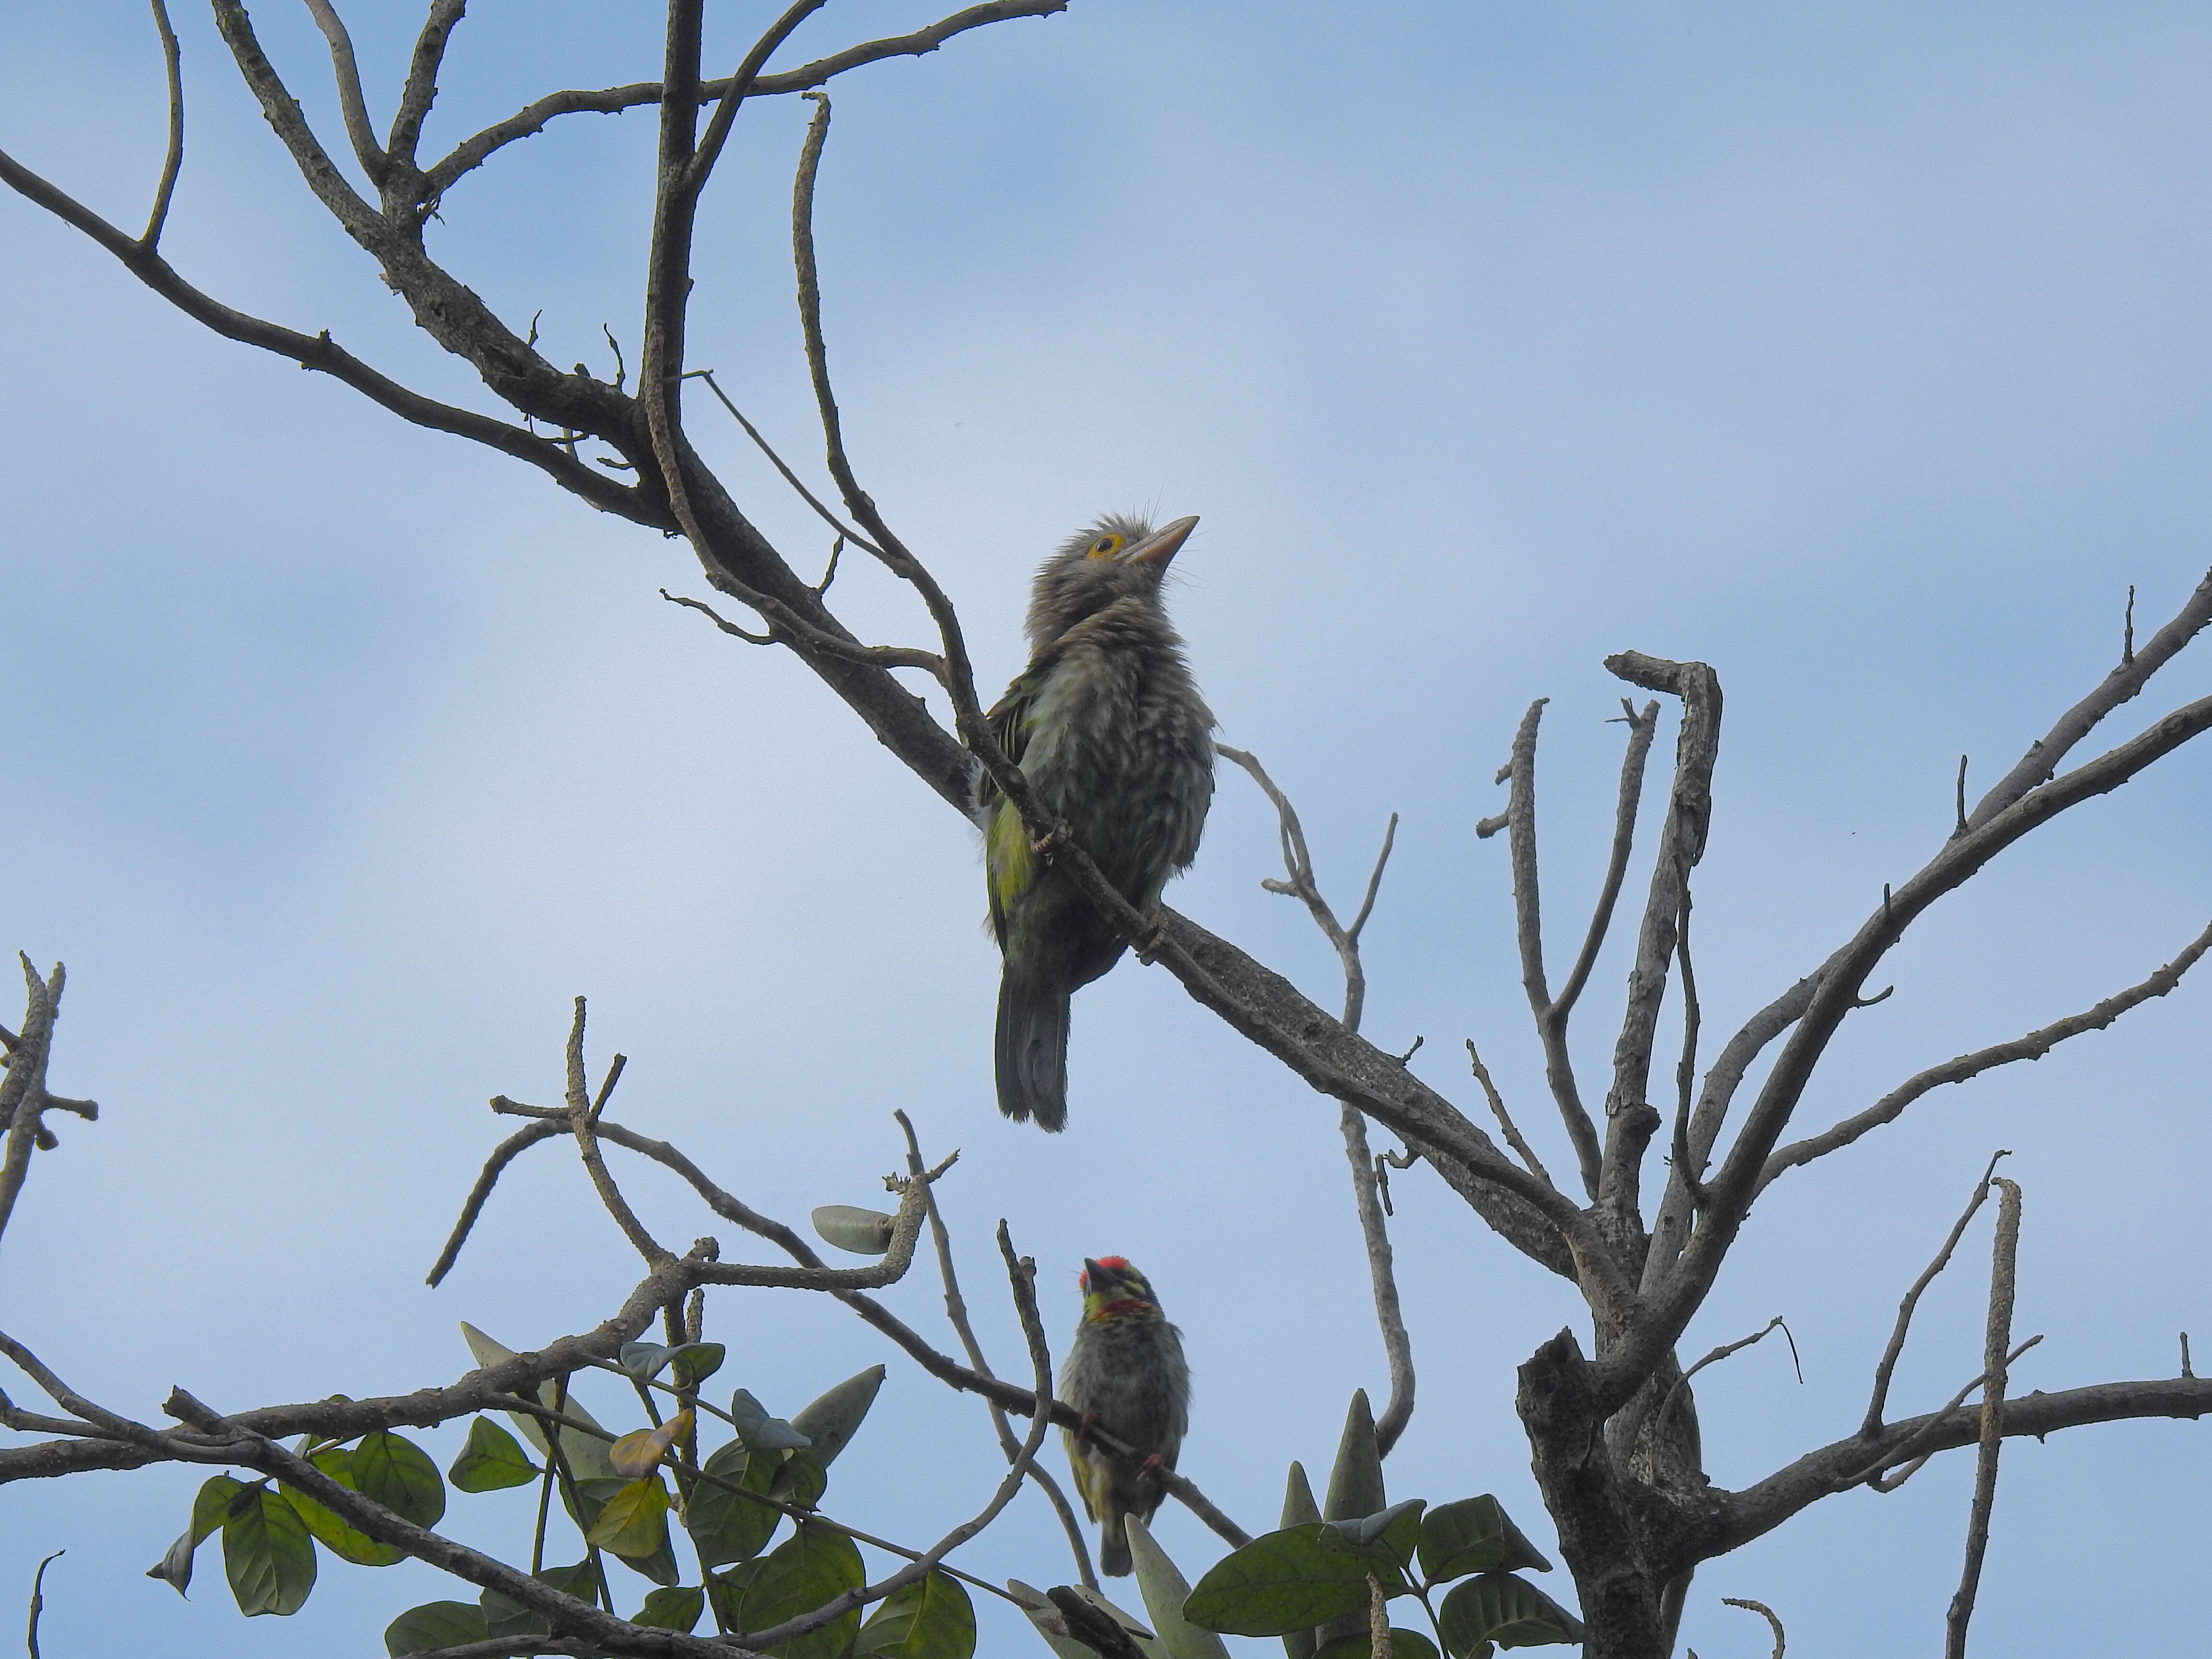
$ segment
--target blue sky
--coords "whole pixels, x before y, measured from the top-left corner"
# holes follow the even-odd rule
[[[1254,749],[1298,800],[1327,883],[1347,899],[1401,812],[1399,849],[1368,938],[1370,1033],[1464,1103],[1473,1036],[1556,1168],[1513,951],[1504,848],[1471,826],[1503,802],[1492,775],[1530,699],[1551,697],[1540,802],[1555,960],[1570,957],[1604,856],[1623,647],[1712,663],[1729,698],[1714,834],[1698,881],[1699,974],[1715,1045],[1940,845],[1960,752],[1986,782],[2116,660],[2125,595],[2154,623],[2208,563],[2212,25],[2201,7],[1599,5],[1249,8],[1078,0],[1066,15],[968,36],[835,87],[817,208],[827,325],[856,463],[961,605],[987,682],[1019,667],[1018,617],[1034,561],[1077,523],[1132,502],[1202,522],[1173,605],[1226,740]],[[596,515],[501,456],[402,426],[325,379],[197,331],[88,245],[13,197],[0,204],[10,811],[0,820],[0,944],[70,967],[56,1086],[99,1097],[97,1127],[64,1124],[0,1252],[6,1324],[82,1389],[147,1418],[180,1382],[217,1406],[405,1390],[468,1364],[457,1322],[520,1347],[597,1322],[635,1269],[579,1171],[556,1151],[509,1176],[453,1279],[419,1283],[483,1152],[504,1127],[481,1103],[556,1093],[569,998],[592,998],[592,1054],[630,1056],[615,1111],[688,1150],[758,1208],[870,1202],[898,1161],[892,1106],[961,1148],[942,1195],[1001,1365],[1019,1353],[988,1243],[1003,1215],[1041,1268],[1056,1336],[1084,1255],[1119,1251],[1146,1267],[1198,1372],[1186,1472],[1255,1530],[1279,1504],[1284,1464],[1325,1462],[1347,1395],[1382,1383],[1332,1107],[1198,1010],[1164,974],[1127,964],[1079,999],[1070,1132],[1056,1140],[1003,1125],[987,1080],[994,959],[972,836],[795,664],[717,635],[655,590],[702,591],[681,545]],[[2177,1331],[2204,1328],[2206,985],[2194,983],[2033,1066],[1929,1096],[1899,1124],[1771,1188],[1686,1351],[1702,1352],[1782,1313],[1806,1381],[1771,1342],[1700,1379],[1711,1473],[1724,1486],[1850,1431],[1899,1298],[1999,1146],[2027,1191],[2020,1389],[2172,1374]],[[2191,750],[2008,854],[1893,957],[1804,1107],[1808,1129],[1927,1065],[2085,1006],[2171,957],[2212,916],[2212,760]],[[2011,1443],[1976,1646],[2020,1656],[2195,1645],[2206,1565],[2202,1430],[2166,1421]],[[312,204],[199,12],[182,15],[191,132],[169,257],[216,295],[366,357],[440,395],[482,403],[482,389],[416,333],[363,258]],[[330,1651],[446,1593],[435,1574],[331,1570],[292,1620],[240,1620],[211,1560],[191,1604],[137,1576],[180,1528],[196,1474],[166,1469],[9,1493],[0,1583],[66,1545],[47,1582],[48,1651]],[[513,149],[449,195],[432,246],[506,317],[539,324],[557,361],[635,361],[651,118],[577,116]],[[1512,1370],[1562,1323],[1583,1327],[1564,1290],[1419,1172],[1393,1183],[1422,1406],[1393,1459],[1392,1496],[1494,1492],[1545,1539]],[[1765,1652],[1767,1638],[1722,1595],[1772,1605],[1808,1656],[1932,1647],[1959,1569],[1970,1464],[1954,1455],[1888,1498],[1857,1491],[1708,1569],[1685,1634],[1706,1659]],[[13,9],[0,21],[0,144],[125,224],[142,222],[161,143],[159,56],[136,7]],[[785,241],[796,100],[748,106],[702,222],[691,361],[812,461]],[[448,143],[544,91],[651,77],[656,32],[643,9],[487,4],[452,51],[428,143]],[[895,1361],[876,1418],[840,1467],[839,1512],[927,1540],[998,1478],[975,1404]],[[1334,963],[1276,874],[1265,803],[1224,776],[1203,852],[1170,900],[1325,1000]],[[725,1292],[709,1333],[732,1345],[727,1376],[780,1410],[891,1355],[834,1307]],[[1978,1370],[1986,1233],[1963,1246],[1899,1370],[1899,1409],[1939,1404]],[[733,490],[796,562],[827,554],[803,507],[708,406],[694,411]],[[1028,1499],[963,1554],[971,1570],[1065,1576],[1049,1516]],[[303,8],[256,13],[326,142],[337,134],[325,60]],[[848,566],[844,613],[869,638],[920,641],[923,619],[878,573]],[[349,8],[386,119],[414,7]],[[788,58],[915,25],[923,12],[838,0]],[[1578,1012],[1589,1078],[1607,1054],[1626,961],[1609,952]],[[457,1508],[454,1526],[488,1548],[526,1548],[526,1520],[495,1498]],[[665,1237],[688,1240],[708,1218],[650,1172],[629,1177]],[[2168,670],[2160,707],[2212,690],[2212,654]],[[716,59],[734,62],[758,8],[715,9]],[[1212,1537],[1178,1513],[1160,1535],[1188,1571]],[[887,1294],[944,1334],[924,1274]]]

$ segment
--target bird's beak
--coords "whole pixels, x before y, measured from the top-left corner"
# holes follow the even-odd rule
[[[1197,515],[1189,515],[1174,520],[1126,550],[1119,556],[1120,562],[1128,566],[1166,566],[1184,543],[1199,521]]]
[[[1114,1281],[1114,1275],[1097,1261],[1086,1258],[1084,1264],[1084,1286],[1087,1293],[1095,1294],[1102,1293],[1109,1284]]]

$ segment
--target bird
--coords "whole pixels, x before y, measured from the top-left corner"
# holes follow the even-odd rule
[[[1085,1300],[1076,1336],[1057,1380],[1058,1396],[1082,1415],[1079,1431],[1062,1431],[1075,1481],[1091,1518],[1101,1525],[1100,1570],[1110,1576],[1126,1576],[1133,1570],[1125,1518],[1149,1522],[1165,1495],[1160,1472],[1173,1469],[1188,1424],[1189,1375],[1177,1327],[1167,1322],[1146,1278],[1121,1256],[1085,1260],[1079,1285]],[[1142,1456],[1135,1467],[1091,1442],[1094,1428],[1121,1441]]]
[[[1197,850],[1213,787],[1213,717],[1200,695],[1159,594],[1167,568],[1199,520],[1183,516],[1157,528],[1138,516],[1111,514],[1070,537],[1036,573],[1025,627],[1031,659],[987,717],[992,738],[1112,884],[1139,913],[1151,911],[1168,879],[1190,865]],[[1013,805],[981,773],[975,808],[983,838],[991,928],[1004,954],[994,1056],[1000,1111],[1054,1133],[1065,1127],[1070,994],[1109,970],[1126,942],[1080,893],[1071,874],[1041,853]]]

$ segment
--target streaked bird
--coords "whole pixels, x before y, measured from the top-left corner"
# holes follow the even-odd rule
[[[1173,1469],[1188,1424],[1188,1370],[1177,1328],[1166,1322],[1146,1278],[1121,1256],[1085,1261],[1082,1318],[1057,1383],[1058,1395],[1084,1417],[1083,1432],[1062,1431],[1075,1480],[1091,1518],[1101,1524],[1100,1570],[1110,1576],[1127,1575],[1132,1569],[1125,1522],[1129,1515],[1148,1523],[1165,1495],[1159,1471]],[[1133,1448],[1142,1461],[1133,1466],[1089,1442],[1094,1427]]]
[[[1212,717],[1199,694],[1159,594],[1167,568],[1198,520],[1186,516],[1156,529],[1139,518],[1111,514],[1071,537],[1036,574],[1026,626],[1032,659],[988,716],[996,741],[1115,888],[1141,913],[1154,907],[1166,881],[1192,861],[1213,791]],[[1070,874],[1036,851],[1020,816],[985,776],[978,792],[993,928],[1005,957],[994,1044],[998,1101],[1006,1115],[1057,1132],[1066,1122],[1066,1063],[1070,994],[1112,968],[1126,944],[1079,893]]]

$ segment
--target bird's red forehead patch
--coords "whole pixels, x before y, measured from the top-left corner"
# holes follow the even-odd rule
[[[1125,1271],[1129,1267],[1129,1264],[1126,1259],[1116,1255],[1097,1258],[1098,1265],[1114,1271]]]

